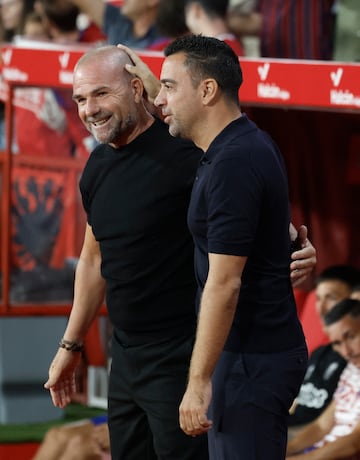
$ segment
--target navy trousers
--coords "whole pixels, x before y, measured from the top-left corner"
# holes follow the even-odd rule
[[[210,460],[285,460],[287,440],[287,421],[288,411],[294,399],[297,395],[305,374],[307,363],[307,351],[305,346],[291,351],[280,353],[244,354],[227,351],[223,352],[213,377],[213,395],[209,415],[213,422],[213,428],[208,432],[209,446]]]

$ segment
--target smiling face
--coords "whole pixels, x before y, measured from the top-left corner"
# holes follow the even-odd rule
[[[77,66],[74,73],[73,98],[77,104],[79,117],[98,142],[109,144],[116,147],[126,144],[136,136],[138,119],[139,118],[138,105],[142,97],[142,86],[138,79],[130,77],[120,64],[119,57],[111,58],[106,54],[86,59]]]
[[[187,68],[184,64],[185,56],[182,52],[168,56],[165,60],[163,64],[160,78],[161,82],[161,88],[159,93],[154,102],[156,106],[161,107],[165,123],[169,124],[169,131],[172,136],[185,138],[195,140],[193,134],[196,130],[195,125],[198,118],[202,106],[201,101],[201,84],[196,89]]]
[[[348,361],[360,368],[360,317],[354,317],[347,315],[338,321],[330,325],[326,326],[325,330],[335,351],[336,351]]]

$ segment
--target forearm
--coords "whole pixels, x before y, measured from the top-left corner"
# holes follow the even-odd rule
[[[91,324],[95,318],[104,300],[105,290],[105,282],[100,273],[100,261],[95,264],[90,263],[80,257],[77,267],[75,277],[73,306],[70,315],[68,324],[64,334],[64,338],[71,341],[82,342]]]
[[[322,447],[312,452],[314,456],[312,460],[336,460],[349,457],[355,454],[359,453],[359,437],[360,433],[358,431],[352,433],[349,435],[341,437],[334,441],[326,444]]]
[[[240,286],[235,285],[230,281],[221,283],[206,282],[202,297],[198,325],[196,340],[191,361],[189,377],[189,383],[193,379],[207,380],[211,377],[228,336],[234,317]]]
[[[324,446],[306,453],[299,454],[285,457],[288,460],[335,460],[346,459],[358,453],[359,453],[359,448],[357,439],[356,439],[359,435],[359,433],[355,434],[351,434],[351,435],[338,438],[336,441],[325,444]]]
[[[325,436],[326,432],[321,427],[314,423],[311,423],[302,429],[296,436],[296,437],[289,441],[287,447],[287,453],[288,455],[292,454],[296,454],[303,451],[307,448],[311,447],[317,442],[321,440]]]

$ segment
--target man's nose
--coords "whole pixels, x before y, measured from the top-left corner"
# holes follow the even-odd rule
[[[347,360],[348,360],[352,357],[353,353],[353,351],[350,345],[345,341],[342,345],[340,350],[343,357]]]
[[[160,107],[164,105],[164,99],[163,92],[163,88],[161,88],[159,92],[154,101],[154,104],[156,107]]]
[[[98,112],[99,111],[99,107],[97,103],[94,99],[88,99],[85,106],[85,110],[86,116],[91,116]]]

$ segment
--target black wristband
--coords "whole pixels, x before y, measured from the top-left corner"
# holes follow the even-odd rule
[[[59,343],[59,347],[64,349],[67,351],[78,352],[82,352],[84,349],[84,344],[71,341],[70,341],[63,339],[61,339]]]

